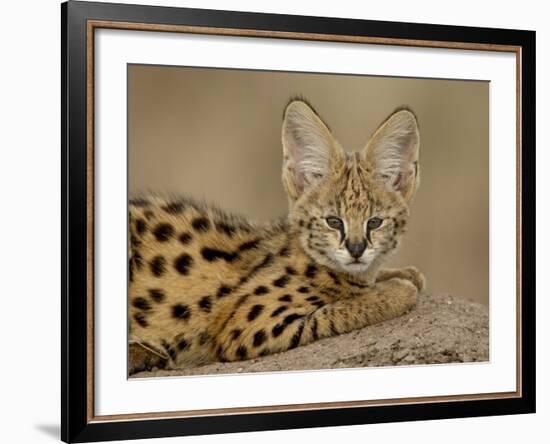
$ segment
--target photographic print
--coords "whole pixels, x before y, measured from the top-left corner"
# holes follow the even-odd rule
[[[526,31],[70,1],[62,5],[62,253],[62,437],[67,443],[525,413],[535,411],[534,193],[535,33]]]
[[[489,225],[489,131],[489,82],[165,66],[128,65],[129,247],[129,375],[135,377],[214,374],[473,362],[489,360]]]

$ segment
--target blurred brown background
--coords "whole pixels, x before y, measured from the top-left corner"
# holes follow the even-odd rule
[[[284,106],[292,95],[303,95],[312,103],[344,147],[350,150],[361,149],[381,121],[399,105],[408,105],[416,112],[420,123],[421,144],[420,165],[422,182],[413,202],[410,228],[399,251],[392,260],[392,265],[414,264],[426,274],[429,291],[451,294],[488,305],[489,260],[488,221],[489,202],[488,195],[489,86],[487,82],[251,71],[130,65],[128,71],[129,194],[134,195],[148,191],[186,194],[213,202],[226,209],[257,219],[269,219],[287,212],[287,202],[280,179],[282,156],[280,134]]]

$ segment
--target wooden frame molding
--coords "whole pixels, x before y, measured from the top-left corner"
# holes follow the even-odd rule
[[[87,146],[88,160],[88,229],[89,261],[88,265],[89,283],[87,299],[89,316],[88,323],[88,421],[108,421],[126,419],[140,419],[182,417],[213,415],[227,415],[241,413],[258,413],[305,410],[314,410],[347,407],[360,407],[402,404],[490,399],[521,397],[521,360],[517,358],[516,379],[516,391],[490,394],[473,394],[449,396],[404,398],[385,400],[372,400],[285,405],[181,411],[153,413],[143,413],[95,416],[94,411],[94,336],[93,315],[94,311],[93,266],[94,198],[93,194],[94,174],[93,165],[94,151],[94,33],[96,29],[115,29],[247,37],[273,38],[356,43],[367,44],[458,49],[515,53],[516,59],[516,72],[521,72],[521,47],[512,45],[487,44],[417,40],[311,34],[269,31],[203,27],[179,25],[165,25],[141,23],[89,20],[87,24],[87,91],[88,113],[87,124],[88,142]],[[521,76],[516,76],[516,157],[521,160]],[[518,282],[521,282],[521,243],[520,228],[521,214],[518,204],[517,219],[517,263]],[[517,356],[521,357],[521,317],[518,309],[517,322]],[[516,170],[517,195],[521,196],[521,167]],[[516,294],[517,306],[521,307],[521,286],[518,285]]]

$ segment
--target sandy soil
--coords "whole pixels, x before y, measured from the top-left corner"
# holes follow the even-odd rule
[[[489,361],[489,323],[487,307],[447,295],[427,295],[421,295],[415,309],[400,318],[359,330],[348,334],[326,339],[286,352],[252,360],[232,363],[216,363],[184,370],[160,370],[138,373],[133,377],[148,377],[262,372],[315,369],[407,365],[484,361]]]

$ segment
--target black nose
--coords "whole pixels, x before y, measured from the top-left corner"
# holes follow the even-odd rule
[[[365,240],[356,243],[352,243],[347,240],[346,239],[345,245],[351,256],[356,259],[361,257],[366,248],[367,244],[366,244]]]

